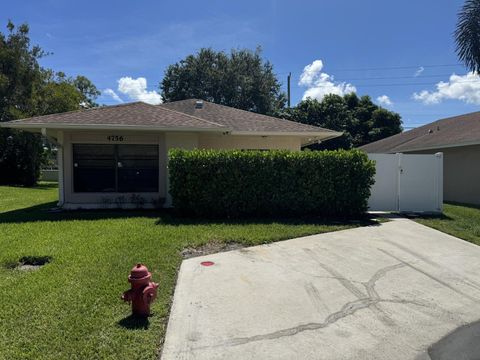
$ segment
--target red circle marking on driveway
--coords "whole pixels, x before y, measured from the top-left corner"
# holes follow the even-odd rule
[[[215,264],[214,262],[210,261],[204,261],[200,263],[202,266],[211,266]]]

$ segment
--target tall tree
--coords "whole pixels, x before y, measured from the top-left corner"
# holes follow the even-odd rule
[[[458,20],[455,33],[456,46],[456,51],[459,59],[472,71],[478,73],[480,69],[480,0],[466,0],[461,10],[458,15]]]
[[[195,98],[233,107],[265,114],[271,114],[284,106],[286,98],[281,89],[281,85],[273,71],[273,65],[269,62],[262,59],[260,47],[255,51],[245,50],[233,50],[228,54],[223,51],[218,51],[208,48],[203,48],[198,53],[188,56],[179,62],[169,66],[165,71],[165,75],[160,85],[161,95],[166,102]]]
[[[93,105],[98,92],[92,83],[84,77],[68,78],[62,73],[57,73],[39,66],[39,59],[47,54],[38,46],[32,46],[29,37],[29,27],[25,23],[17,27],[11,22],[7,24],[8,34],[0,33],[0,121],[7,121],[39,115],[43,115],[80,109],[83,103]],[[29,133],[7,129],[0,129],[0,183],[11,183],[27,185],[32,185],[37,181],[43,149],[40,136]]]
[[[283,112],[281,115],[292,120],[312,125],[323,127],[345,133],[340,137],[311,147],[315,149],[329,149],[357,147],[398,133],[402,131],[400,115],[378,106],[372,102],[370,96],[363,96],[359,98],[355,93],[342,96],[331,94],[327,95],[320,101],[309,98],[302,101],[296,106]]]
[[[79,75],[74,78],[69,79],[69,83],[73,85],[78,91],[82,97],[80,104],[82,107],[89,108],[96,107],[99,105],[95,101],[101,93],[96,87],[89,79],[84,76]]]

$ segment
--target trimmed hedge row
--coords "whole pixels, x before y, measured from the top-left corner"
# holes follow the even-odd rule
[[[375,171],[374,162],[369,160],[366,154],[357,150],[347,150],[300,152],[283,151],[195,150],[190,151],[174,149],[169,152],[170,191],[173,201],[173,206],[183,214],[211,217],[318,215],[327,216],[355,216],[365,212]]]

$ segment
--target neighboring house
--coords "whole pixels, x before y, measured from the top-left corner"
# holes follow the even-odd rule
[[[444,164],[443,168],[444,178],[444,200],[449,201],[474,204],[480,204],[480,111],[468,114],[439,120],[429,124],[359,147],[368,153],[399,153],[422,154],[433,154],[439,152],[444,152]]]
[[[165,206],[171,206],[168,192],[167,157],[170,148],[196,149],[277,149],[300,150],[302,146],[340,136],[338,132],[193,99],[160,105],[151,105],[139,102],[43,116],[1,123],[0,126],[41,133],[57,144],[59,169],[59,206],[72,209],[79,208],[158,206],[166,201]]]

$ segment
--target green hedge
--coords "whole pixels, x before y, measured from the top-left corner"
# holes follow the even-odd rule
[[[327,216],[354,216],[365,212],[376,167],[363,152],[356,150],[314,151],[310,152],[269,151],[209,150],[196,150],[190,151],[174,149],[169,152],[170,193],[173,199],[173,207],[184,214],[212,217],[318,215]]]

